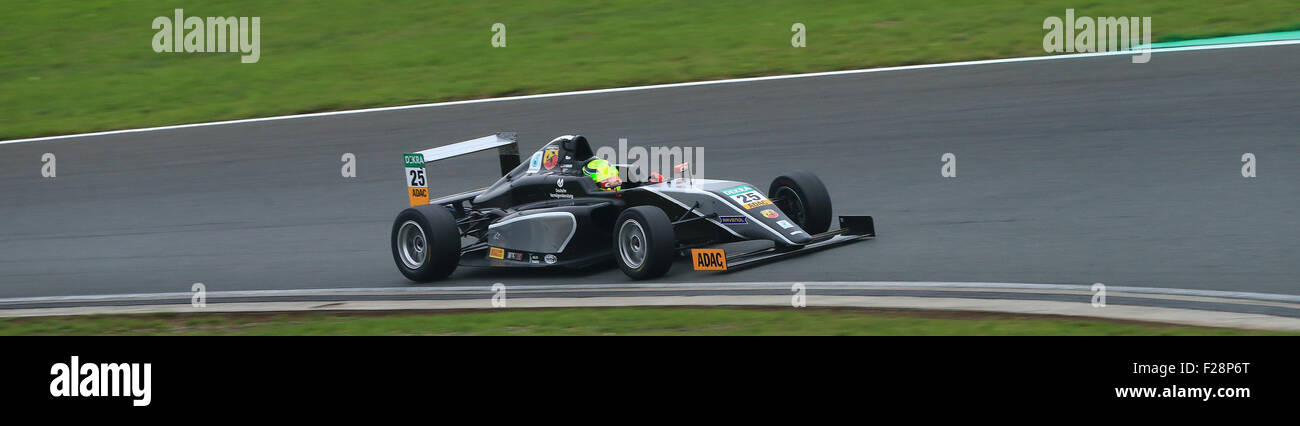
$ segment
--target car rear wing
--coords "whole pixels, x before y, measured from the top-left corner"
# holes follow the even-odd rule
[[[499,155],[500,167],[502,175],[509,173],[521,163],[516,132],[504,132],[479,138],[437,147],[403,155],[408,186],[410,206],[430,204],[428,187],[425,176],[425,167],[430,163],[472,153],[496,148]]]

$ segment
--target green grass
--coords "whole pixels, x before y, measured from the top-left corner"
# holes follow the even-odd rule
[[[1300,23],[1300,2],[1289,0],[1247,0],[1230,3],[1190,0],[1129,0],[839,1],[719,1],[569,0],[436,2],[409,0],[374,2],[327,0],[164,2],[158,1],[56,0],[10,5],[0,17],[0,139],[446,100],[719,78],[1044,54],[1042,20],[1072,6],[1078,16],[1151,16],[1157,41],[1294,28]],[[156,53],[151,48],[153,17],[172,15],[174,7],[185,7],[186,16],[261,16],[261,62],[241,65],[238,54]],[[799,21],[807,26],[807,48],[791,48],[791,25]],[[507,24],[507,48],[491,48],[492,24]]]
[[[315,313],[285,314],[166,314],[13,318],[0,320],[0,335],[1070,335],[1272,335],[1284,333],[1217,328],[1191,327],[1044,316],[923,311],[884,311],[835,309],[659,308],[619,308],[469,311],[453,312]]]

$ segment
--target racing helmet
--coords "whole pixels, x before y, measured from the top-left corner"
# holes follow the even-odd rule
[[[613,166],[605,159],[598,157],[594,157],[583,166],[583,171],[588,177],[592,178],[600,189],[606,191],[621,190],[621,180],[618,174],[617,168]]]

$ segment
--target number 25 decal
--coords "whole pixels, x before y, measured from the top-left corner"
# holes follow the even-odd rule
[[[410,186],[422,187],[425,186],[425,178],[423,170],[410,170],[409,173],[411,176]]]
[[[761,195],[754,191],[750,191],[730,196],[739,203],[742,204],[746,204],[763,201],[764,199]]]

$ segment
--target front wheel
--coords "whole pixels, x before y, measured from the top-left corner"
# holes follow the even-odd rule
[[[669,218],[661,209],[651,206],[640,206],[625,209],[616,221],[614,236],[614,248],[620,268],[627,275],[636,280],[654,278],[664,275],[670,268],[674,260],[676,241],[673,227]]]
[[[460,255],[460,234],[454,217],[445,207],[434,205],[421,205],[403,210],[394,221],[391,238],[391,243],[394,260],[400,272],[409,279],[416,282],[428,282],[445,278],[455,270],[458,264]]]
[[[829,228],[832,216],[831,199],[822,181],[813,173],[800,170],[796,170],[782,175],[774,179],[769,189],[768,195],[782,211],[803,229],[811,235],[826,232]]]

